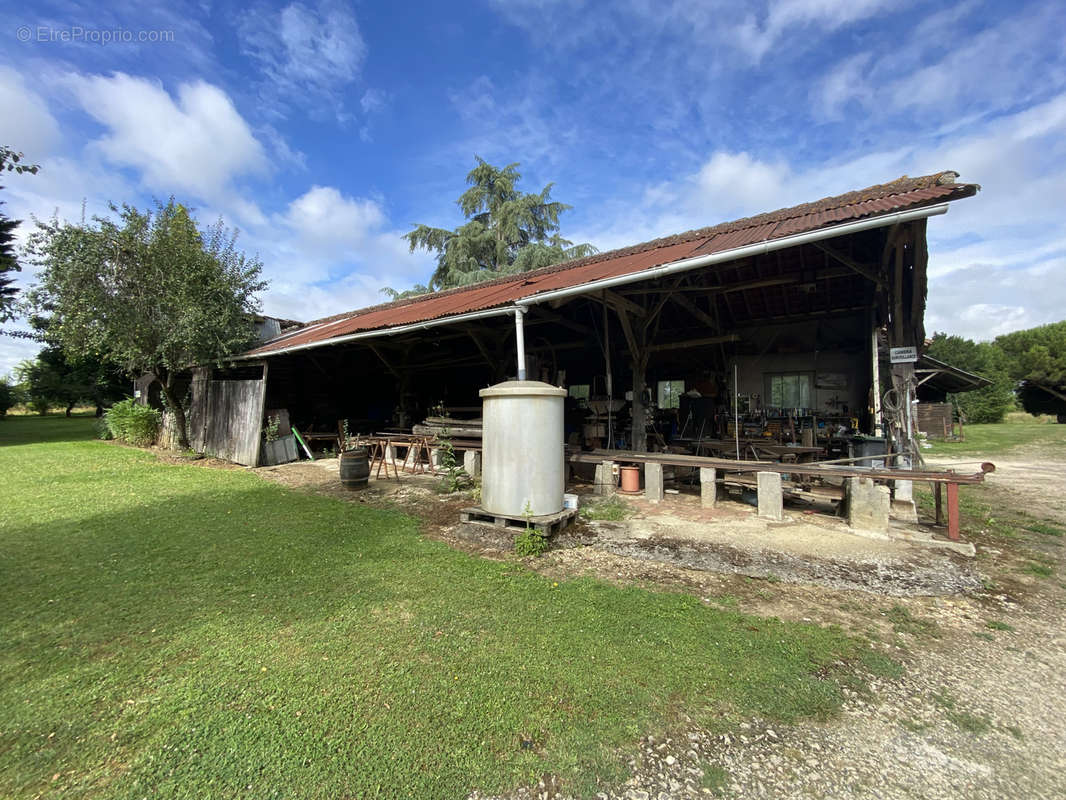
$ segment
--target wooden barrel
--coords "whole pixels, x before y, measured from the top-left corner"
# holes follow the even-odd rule
[[[342,484],[347,488],[353,490],[366,488],[370,472],[367,447],[358,447],[351,450],[343,452],[340,457],[340,476]]]

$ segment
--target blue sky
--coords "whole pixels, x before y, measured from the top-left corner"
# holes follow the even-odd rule
[[[911,175],[954,169],[984,190],[930,223],[932,277],[927,327],[979,338],[1066,317],[1066,47],[1066,18],[1057,2],[909,2],[902,0],[778,0],[747,4],[709,0],[620,0],[610,3],[539,0],[474,0],[464,3],[172,3],[0,2],[0,139],[43,167],[38,176],[3,176],[6,214],[23,219],[103,213],[109,200],[142,205],[173,194],[209,222],[220,216],[241,231],[239,244],[260,256],[272,285],[263,298],[266,312],[305,320],[381,301],[381,286],[403,287],[427,279],[433,264],[428,254],[410,254],[400,236],[416,222],[452,227],[461,220],[455,203],[475,153],[498,165],[518,160],[529,191],[554,180],[556,197],[575,206],[564,218],[564,235],[606,249]],[[0,375],[35,350],[28,342],[0,336]]]

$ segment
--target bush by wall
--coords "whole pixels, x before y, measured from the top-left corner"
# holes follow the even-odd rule
[[[155,443],[161,424],[161,414],[156,410],[138,403],[132,398],[128,398],[113,405],[104,415],[108,430],[114,438],[138,446],[147,446]]]

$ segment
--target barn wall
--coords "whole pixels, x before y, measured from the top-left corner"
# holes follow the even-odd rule
[[[193,382],[193,395],[189,413],[192,447],[199,452],[248,466],[256,466],[258,461],[265,396],[265,379],[225,380],[211,380],[207,378],[208,371],[199,371]]]

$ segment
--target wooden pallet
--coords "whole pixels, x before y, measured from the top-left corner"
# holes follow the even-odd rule
[[[564,509],[556,514],[529,516],[507,516],[487,512],[480,508],[466,508],[460,510],[460,521],[464,523],[471,523],[513,530],[517,532],[532,529],[544,537],[548,537],[562,530],[578,515],[578,509]]]

